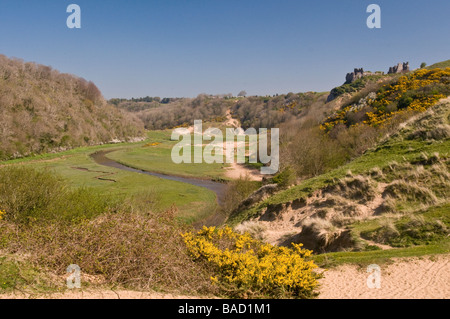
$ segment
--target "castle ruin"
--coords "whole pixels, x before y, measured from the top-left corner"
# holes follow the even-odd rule
[[[388,74],[405,73],[410,71],[409,64],[409,62],[405,62],[407,63],[398,63],[396,66],[392,67],[389,68]]]

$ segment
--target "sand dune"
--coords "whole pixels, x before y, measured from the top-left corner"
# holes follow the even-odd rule
[[[445,299],[450,298],[450,254],[445,255],[431,257],[400,259],[395,259],[394,263],[385,265],[381,265],[381,286],[379,289],[375,288],[369,289],[367,283],[367,279],[369,275],[366,268],[360,269],[356,266],[346,265],[333,269],[327,271],[325,277],[321,280],[320,299]]]

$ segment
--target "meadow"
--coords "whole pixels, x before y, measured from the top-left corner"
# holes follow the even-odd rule
[[[73,188],[91,188],[102,194],[109,194],[119,199],[123,199],[151,192],[157,199],[151,208],[161,212],[175,205],[178,210],[177,217],[185,222],[190,223],[200,220],[215,212],[218,207],[215,193],[202,187],[142,174],[122,170],[97,164],[90,156],[93,152],[102,151],[113,151],[107,155],[112,159],[131,167],[172,175],[176,175],[208,179],[221,179],[223,175],[222,165],[198,165],[173,164],[170,159],[171,148],[176,142],[170,140],[170,131],[156,131],[148,133],[148,139],[142,142],[114,144],[79,148],[61,153],[48,154],[2,162],[2,166],[22,166],[52,172],[61,177]],[[145,146],[155,143],[158,145]]]

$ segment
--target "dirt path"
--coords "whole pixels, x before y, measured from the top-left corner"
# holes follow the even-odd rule
[[[255,169],[251,169],[246,167],[242,164],[232,163],[230,168],[226,168],[225,176],[232,179],[238,179],[241,177],[247,176],[253,181],[261,181],[262,179],[262,175],[259,170]]]
[[[392,264],[381,266],[381,288],[368,288],[367,279],[370,274],[366,272],[366,268],[360,269],[356,266],[346,265],[327,271],[325,277],[321,280],[320,299],[443,299],[450,298],[450,254],[432,257],[398,259]]]

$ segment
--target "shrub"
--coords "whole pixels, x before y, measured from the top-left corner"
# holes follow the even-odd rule
[[[301,245],[293,244],[293,248],[279,247],[266,244],[252,238],[248,233],[241,235],[234,232],[228,227],[220,229],[205,227],[197,233],[185,233],[183,236],[188,249],[193,259],[211,268],[214,275],[211,279],[223,292],[238,297],[280,297],[311,298],[317,296],[315,290],[321,275],[313,271],[317,267],[312,260],[307,261],[313,251],[301,249]]]
[[[109,196],[99,194],[98,192],[88,188],[74,189],[69,188],[61,178],[48,172],[40,171],[30,168],[13,166],[0,168],[0,207],[7,212],[6,219],[18,223],[27,223],[38,220],[62,220],[69,221],[78,220],[95,217],[108,211],[115,211],[120,204],[117,199],[114,199]]]
[[[91,276],[104,285],[112,287],[117,286],[129,289],[148,289],[195,294],[212,294],[218,289],[210,283],[210,273],[200,265],[193,262],[188,254],[182,238],[180,234],[188,229],[175,222],[173,210],[162,213],[133,213],[123,211],[115,213],[106,213],[91,219],[85,219],[76,223],[46,220],[26,225],[0,221],[0,249],[7,253],[27,256],[27,261],[37,268],[58,276],[63,276],[68,266],[74,263],[81,267],[82,274]]]
[[[230,213],[239,206],[239,204],[243,201],[255,191],[259,188],[261,183],[252,181],[248,175],[236,179],[228,183],[226,188],[224,202],[223,207],[226,213]]]
[[[286,188],[290,186],[295,183],[296,178],[293,170],[289,167],[287,167],[281,172],[272,178],[272,181],[277,184],[280,188]]]

